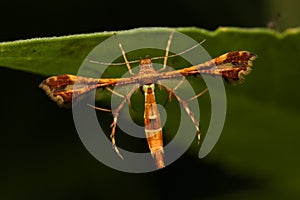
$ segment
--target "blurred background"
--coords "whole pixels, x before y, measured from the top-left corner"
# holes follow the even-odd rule
[[[235,87],[227,87],[228,107],[226,123],[221,137],[214,149],[206,158],[200,160],[194,151],[190,151],[164,170],[143,174],[130,174],[114,170],[105,166],[90,155],[82,144],[76,132],[71,111],[58,108],[37,86],[46,77],[0,67],[1,103],[0,119],[1,125],[0,154],[0,200],[31,199],[101,199],[105,198],[156,199],[169,199],[181,197],[185,199],[300,199],[300,169],[299,126],[299,105],[295,103],[300,100],[297,79],[300,69],[297,63],[299,45],[295,44],[287,55],[291,57],[291,65],[288,58],[280,61],[281,65],[277,68],[272,68],[277,62],[277,58],[268,65],[271,60],[264,60],[264,53],[272,59],[272,48],[269,53],[265,45],[259,55],[258,66],[243,86]],[[205,1],[193,0],[177,1],[135,1],[71,0],[46,0],[42,1],[32,0],[1,0],[0,5],[1,11],[0,42],[39,37],[47,37],[105,31],[123,30],[140,27],[158,26],[165,27],[180,27],[193,26],[213,30],[221,26],[254,27],[263,27],[283,31],[288,28],[300,26],[300,0],[259,0],[237,1],[231,0],[223,1],[215,0]],[[289,87],[283,84],[285,80],[289,80]],[[198,148],[195,140],[194,147]],[[281,44],[275,45],[279,49]]]
[[[31,0],[24,1],[16,0],[2,0],[0,3],[1,13],[0,11],[1,23],[0,41],[20,39],[25,39],[35,37],[67,35],[72,34],[116,30],[122,30],[140,27],[157,26],[169,27],[192,26],[213,30],[220,26],[259,27],[266,27],[270,25],[276,29],[280,30],[284,30],[285,28],[299,26],[300,24],[299,0],[246,0],[238,1],[234,0],[218,1],[214,0],[206,1],[187,0],[183,1],[176,0],[170,1],[121,1],[85,0],[47,0],[43,1]]]

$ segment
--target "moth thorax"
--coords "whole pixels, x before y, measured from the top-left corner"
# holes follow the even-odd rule
[[[140,66],[144,69],[152,69],[153,68],[152,63],[150,64],[144,64]]]
[[[146,74],[150,73],[153,73],[154,69],[153,68],[152,62],[150,58],[146,57],[146,59],[142,59],[140,60],[140,64],[141,72]]]

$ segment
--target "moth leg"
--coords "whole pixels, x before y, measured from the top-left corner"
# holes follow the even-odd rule
[[[128,98],[124,95],[118,92],[117,92],[114,90],[108,87],[106,87],[107,90],[111,92],[111,93],[116,95],[122,98],[127,98],[127,103],[128,101],[129,106],[131,106],[130,98]]]
[[[106,87],[107,90],[116,95],[122,98],[124,98],[124,95],[121,94],[112,89],[111,89],[108,87]]]
[[[119,47],[122,53],[124,59],[129,72],[131,75],[136,75],[132,72],[131,67],[127,59],[126,54],[123,48],[121,43],[119,43]]]
[[[183,83],[185,79],[184,75],[182,78],[178,83],[172,90],[173,90],[173,92],[177,90]]]
[[[171,97],[174,95],[172,94],[181,86],[185,79],[184,75],[182,78],[173,89],[171,89],[173,92],[173,93],[172,93],[168,92],[169,96],[168,97],[169,101],[171,101]]]
[[[196,99],[201,96],[208,91],[208,88],[204,89],[204,90],[193,97],[192,97],[185,101],[187,101],[188,102],[193,100]]]
[[[119,114],[120,110],[122,109],[126,102],[126,101],[125,97],[124,99],[115,110],[111,111],[113,112],[113,117],[114,115],[113,121],[111,125],[111,133],[110,137],[112,142],[112,146],[121,159],[123,159],[123,157],[120,153],[116,145],[115,138],[115,131],[117,123],[117,121]]]
[[[128,101],[134,92],[139,86],[138,84],[131,89],[127,95],[123,95],[124,97],[123,101],[121,102],[117,108],[112,111],[114,117],[112,122],[111,127],[112,128],[110,137],[112,142],[112,145],[117,154],[119,155],[122,160],[123,158],[123,157],[120,153],[116,145],[115,138],[115,131],[119,114],[119,113],[124,106],[127,101],[128,103]]]
[[[168,56],[169,55],[169,51],[170,47],[174,32],[171,32],[171,33],[168,40],[166,48],[165,53],[164,59],[163,66],[159,71],[162,71],[166,69]]]
[[[108,112],[112,112],[112,110],[107,109],[94,106],[90,104],[87,104],[88,106],[93,108],[97,110]]]
[[[107,109],[94,106],[90,104],[87,104],[88,106],[93,108],[97,110],[108,112],[112,112],[112,110]],[[125,98],[125,96],[113,90],[108,87],[106,87],[107,90],[116,95],[122,98]],[[129,103],[130,105],[130,102]]]
[[[161,86],[166,89],[166,90],[169,94],[170,95],[175,97],[181,104],[191,119],[197,131],[198,145],[200,142],[200,136],[201,134],[198,122],[197,121],[194,116],[193,112],[189,109],[188,105],[188,101],[186,101],[182,99],[177,95],[175,94],[173,90],[168,87],[164,85]]]

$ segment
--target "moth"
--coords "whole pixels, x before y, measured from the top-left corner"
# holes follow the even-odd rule
[[[113,110],[106,109],[89,105],[95,109],[113,113],[113,121],[111,125],[111,133],[110,137],[112,142],[113,147],[119,156],[123,158],[116,145],[115,138],[117,122],[119,113],[126,103],[130,103],[130,98],[137,89],[141,88],[144,94],[145,103],[144,114],[144,124],[146,137],[151,154],[158,169],[165,167],[163,143],[163,135],[161,122],[155,98],[155,85],[159,85],[168,92],[169,97],[174,97],[183,107],[193,123],[197,132],[198,143],[200,140],[200,128],[198,122],[194,117],[193,113],[189,107],[188,102],[198,98],[208,90],[207,88],[200,93],[189,99],[185,100],[178,96],[174,91],[182,84],[182,80],[173,88],[164,85],[159,81],[200,74],[206,74],[220,76],[229,81],[234,82],[239,82],[251,71],[252,61],[256,59],[256,55],[248,51],[235,51],[226,53],[206,62],[197,65],[184,68],[173,71],[166,71],[167,61],[169,54],[169,50],[173,34],[171,33],[167,42],[165,54],[162,58],[164,59],[163,66],[160,70],[155,70],[152,62],[153,58],[148,57],[139,59],[139,72],[135,74],[132,72],[130,64],[133,63],[127,60],[125,52],[120,42],[119,45],[125,63],[131,76],[124,78],[93,78],[71,75],[67,74],[49,77],[38,86],[45,91],[48,96],[60,106],[65,106],[70,105],[72,99],[80,97],[92,90],[99,88],[104,88],[117,95],[123,98],[123,99],[117,108]],[[124,87],[128,85],[134,85],[133,89],[125,95],[119,93],[110,88],[117,85]],[[72,88],[75,83],[83,86]]]

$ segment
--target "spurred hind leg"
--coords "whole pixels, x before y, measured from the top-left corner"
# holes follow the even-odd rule
[[[208,90],[206,89],[197,95],[187,100],[184,100],[180,98],[177,94],[175,94],[173,90],[168,87],[164,85],[161,86],[166,89],[166,90],[169,94],[169,96],[174,96],[181,104],[191,119],[197,131],[198,141],[199,144],[200,142],[200,134],[201,136],[200,128],[198,122],[195,118],[193,113],[188,106],[188,102],[192,100],[197,98],[202,95]]]

